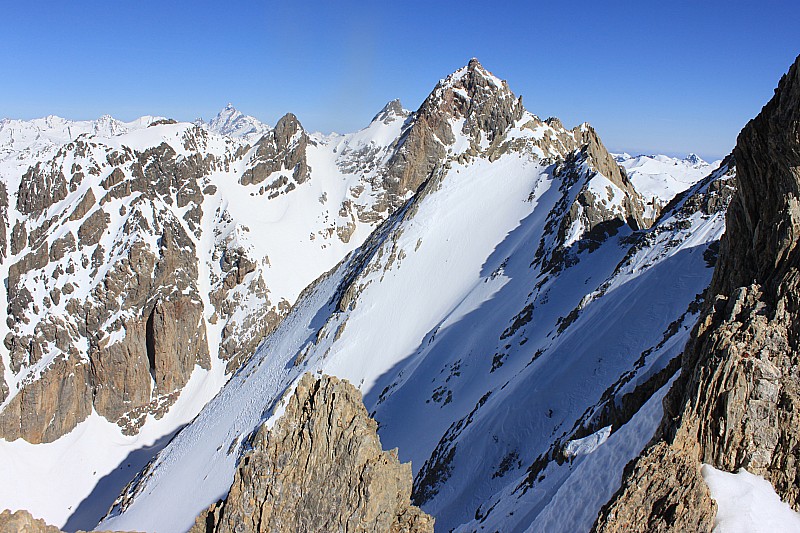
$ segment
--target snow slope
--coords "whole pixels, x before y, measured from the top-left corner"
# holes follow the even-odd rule
[[[304,371],[319,372],[345,377],[362,390],[367,407],[379,422],[383,447],[399,447],[400,459],[413,462],[416,501],[436,517],[438,530],[585,530],[620,482],[622,467],[646,445],[660,417],[660,404],[695,317],[697,299],[709,281],[712,270],[706,250],[724,230],[724,210],[707,213],[684,200],[653,229],[633,233],[627,226],[595,248],[585,247],[580,239],[571,246],[561,270],[544,270],[545,261],[536,257],[537,242],[549,243],[545,256],[553,252],[552,221],[565,217],[572,197],[599,176],[584,162],[564,177],[562,164],[541,159],[531,151],[510,152],[492,161],[478,158],[464,162],[452,161],[344,263],[299,299],[298,305],[216,398],[162,452],[100,525],[104,528],[179,531],[189,527],[200,510],[226,494],[249,434],[281,414],[281,399]],[[564,460],[563,447],[609,426],[613,429],[571,461]],[[721,172],[696,187],[689,196],[699,201],[731,176]],[[618,408],[631,391],[648,391],[644,402],[627,413]]]

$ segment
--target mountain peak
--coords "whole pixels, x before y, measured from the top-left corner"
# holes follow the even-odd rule
[[[491,138],[521,116],[523,110],[521,100],[514,95],[505,81],[500,79],[484,68],[476,58],[472,58],[465,67],[459,69],[440,81],[421,107],[420,112],[466,118],[470,115],[487,119],[485,124],[481,124],[482,129],[491,129]],[[506,115],[506,119],[502,125],[492,125],[487,117],[499,114]]]
[[[212,121],[217,120],[222,120],[229,119],[233,117],[238,117],[244,115],[235,108],[233,104],[229,102],[220,110]]]
[[[707,165],[707,162],[694,153],[689,153],[683,160],[693,166],[702,166]]]
[[[404,109],[399,99],[394,99],[386,104],[373,118],[371,122],[381,121],[385,124],[389,124],[398,118],[404,118],[408,117],[410,113],[408,110]]]
[[[268,126],[252,116],[246,115],[235,108],[233,104],[229,102],[225,106],[208,124],[208,129],[212,132],[227,136],[240,138],[255,137],[259,137],[270,130]]]
[[[446,78],[441,82],[443,86],[457,87],[467,89],[477,86],[483,86],[492,85],[497,89],[510,93],[507,83],[494,75],[481,64],[478,59],[473,57],[471,58],[466,66],[459,69]]]

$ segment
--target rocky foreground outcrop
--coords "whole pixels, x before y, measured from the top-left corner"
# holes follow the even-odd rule
[[[336,531],[359,532],[432,532],[434,520],[410,503],[412,483],[411,465],[398,462],[397,450],[383,451],[377,433],[377,424],[367,413],[358,390],[347,382],[326,375],[318,379],[306,373],[289,400],[285,413],[271,430],[263,426],[254,437],[251,451],[242,459],[229,494],[225,500],[211,506],[199,516],[191,533],[295,531],[299,532]]]
[[[800,56],[779,84],[774,97],[740,133],[734,153],[738,168],[738,189],[727,212],[727,232],[722,241],[719,259],[703,311],[683,356],[681,376],[664,402],[665,414],[655,441],[628,470],[621,489],[602,512],[596,525],[596,531],[711,531],[716,507],[700,474],[701,462],[729,471],[744,468],[769,480],[779,495],[796,510],[800,510],[800,380],[798,352],[800,341],[800,201]]]
[[[4,510],[0,515],[0,533],[63,533],[57,527],[49,525],[43,520],[34,518],[28,511],[20,510],[12,513],[10,510]],[[78,531],[75,533],[87,533],[82,531]],[[102,532],[92,532],[96,533]]]

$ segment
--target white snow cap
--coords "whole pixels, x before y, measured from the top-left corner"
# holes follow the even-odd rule
[[[694,153],[689,153],[684,161],[692,165],[697,166],[703,166],[708,164],[704,160]]]

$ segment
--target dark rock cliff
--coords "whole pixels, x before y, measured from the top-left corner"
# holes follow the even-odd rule
[[[773,98],[740,133],[734,153],[738,169],[738,189],[727,212],[727,231],[722,240],[719,259],[703,311],[683,355],[681,376],[664,402],[665,414],[654,442],[628,470],[621,489],[601,514],[595,527],[599,531],[700,531],[712,529],[716,507],[700,474],[701,462],[729,471],[744,468],[769,480],[779,495],[796,510],[800,508],[800,382],[798,351],[800,336],[800,255],[797,248],[800,234],[800,56],[780,83]]]

